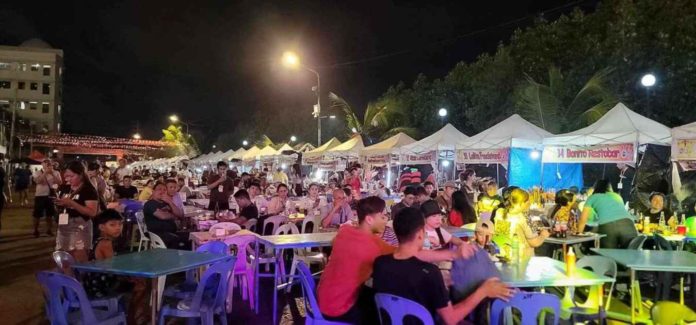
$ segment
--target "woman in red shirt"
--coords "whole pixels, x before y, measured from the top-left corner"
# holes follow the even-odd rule
[[[351,176],[349,180],[349,186],[351,187],[353,195],[356,199],[360,199],[361,194],[361,182],[359,172],[359,168],[355,167],[353,167],[350,172]]]
[[[449,223],[451,226],[460,227],[466,224],[472,223],[476,223],[477,219],[475,211],[471,204],[469,202],[465,194],[461,191],[455,191],[452,195],[452,209],[449,213],[448,218]]]

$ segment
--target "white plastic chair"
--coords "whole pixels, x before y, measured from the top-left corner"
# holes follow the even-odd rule
[[[304,233],[311,233],[316,232],[318,231],[321,224],[321,219],[322,221],[321,215],[313,215],[311,216],[306,216],[302,222],[301,228],[301,232]],[[311,226],[310,231],[307,231],[310,226]]]
[[[254,254],[250,252],[249,244],[255,242],[256,236],[254,235],[237,235],[226,238],[223,242],[231,248],[236,250],[236,260],[234,270],[234,276],[229,280],[233,283],[235,279],[237,285],[239,285],[243,300],[249,300],[250,307],[253,311],[255,305],[254,302],[254,284],[254,272],[253,265],[249,263],[248,256]],[[233,286],[229,286],[228,302],[227,306],[228,312],[231,312]]]
[[[294,280],[295,273],[297,272],[297,264],[301,261],[308,265],[312,263],[324,265],[326,264],[326,256],[321,252],[315,252],[308,248],[304,249],[300,248],[298,249],[294,249],[293,259],[292,262],[290,272],[287,277],[290,281],[288,285],[286,290],[288,293],[291,291]],[[321,216],[315,217],[310,217],[311,220],[305,219],[302,225],[303,233],[305,233],[306,227],[308,222],[314,222],[314,228],[318,230],[321,220]],[[290,225],[296,229],[298,229],[291,223],[280,227],[280,228]],[[293,233],[300,233],[298,232],[290,232]]]
[[[252,232],[256,232],[257,222],[259,221],[256,219],[248,219],[241,227]]]
[[[140,238],[138,247],[138,251],[141,251],[141,249],[147,249],[149,245],[149,238],[145,235],[147,234],[147,230],[146,225],[144,221],[144,215],[142,211],[139,211],[135,213],[137,224],[139,234]]]
[[[231,222],[222,222],[215,224],[210,227],[209,232],[210,234],[214,234],[216,229],[224,229],[230,231],[232,231],[237,230],[237,231],[241,230],[241,226],[235,223]]]
[[[266,226],[271,223],[273,226],[271,233],[271,234],[275,234],[279,226],[289,221],[289,217],[281,215],[275,215],[277,216],[268,217],[268,218],[264,220],[261,235],[265,235]]]
[[[160,237],[154,233],[148,232],[149,237],[152,249],[167,249],[166,245]],[[167,276],[165,275],[158,278],[158,303],[157,310],[161,308],[163,292],[165,287],[166,281]]]

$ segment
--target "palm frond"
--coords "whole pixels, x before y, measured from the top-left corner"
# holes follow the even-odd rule
[[[538,83],[531,78],[527,76],[527,82],[516,91],[515,98],[515,105],[522,116],[531,122],[544,129],[554,132],[558,130],[563,123],[563,117],[559,113],[562,109],[562,102],[553,93],[550,87]]]
[[[612,108],[616,105],[616,100],[605,100],[590,108],[580,114],[580,118],[576,119],[576,127],[583,127],[592,124],[598,120]]]
[[[383,133],[383,134],[380,139],[380,140],[384,140],[399,133],[403,133],[413,138],[417,138],[419,134],[419,130],[417,128],[409,127],[396,127],[390,129]]]
[[[350,106],[344,99],[330,91],[328,96],[331,104],[330,108],[337,109],[341,111],[345,114],[347,127],[349,131],[354,128],[360,133],[362,132],[363,126],[359,119],[357,117],[353,110]]]
[[[606,105],[615,105],[618,101],[615,95],[608,86],[608,79],[615,69],[612,68],[605,68],[594,74],[580,90],[568,107],[569,111],[573,114],[577,114],[586,111],[586,107],[592,107],[606,102]]]

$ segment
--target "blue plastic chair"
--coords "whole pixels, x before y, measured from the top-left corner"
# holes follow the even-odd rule
[[[189,297],[194,293],[197,286],[197,282],[195,276],[196,270],[193,269],[186,272],[186,278],[184,282],[180,284],[166,288],[163,292],[163,296],[179,298],[181,299]],[[211,241],[197,248],[196,252],[201,253],[209,253],[229,255],[229,250],[228,245],[220,241]]]
[[[117,324],[126,324],[125,314],[122,312],[111,313],[105,310],[93,309],[81,284],[75,279],[69,276],[63,274],[52,272],[43,271],[36,274],[37,279],[44,291],[44,296],[46,303],[47,316],[51,324],[55,325],[82,324],[106,325]],[[79,309],[72,311],[65,307],[69,305],[68,298],[70,296],[75,297],[79,305]]]
[[[316,299],[315,292],[316,285],[313,276],[308,267],[303,261],[298,261],[297,266],[300,273],[304,300],[305,312],[306,317],[305,322],[306,325],[347,325],[347,323],[335,322],[326,320],[321,313]]]
[[[560,301],[558,297],[552,294],[520,292],[515,295],[509,302],[497,299],[493,301],[490,311],[490,325],[499,325],[504,317],[500,317],[506,308],[513,308],[519,310],[521,314],[521,325],[538,325],[537,319],[540,313],[546,309],[551,309],[554,314],[554,319],[553,324],[559,324],[560,312]]]
[[[229,278],[232,274],[235,261],[235,257],[230,256],[224,260],[213,264],[204,272],[192,298],[187,298],[180,300],[173,305],[164,305],[161,310],[158,324],[165,325],[165,317],[170,316],[184,318],[200,318],[203,325],[214,325],[214,316],[218,314],[221,324],[227,324],[227,319],[225,303],[227,295],[228,284]],[[206,290],[206,287],[214,287],[214,290]]]
[[[95,299],[91,299],[90,303],[92,307],[105,308],[111,314],[123,309],[120,306],[120,302],[121,294],[107,297]],[[59,273],[71,276],[70,274],[66,274],[65,271],[71,270],[72,265],[75,261],[72,255],[64,251],[54,251],[52,255],[57,267]],[[74,295],[68,295],[65,308],[80,308],[79,303]],[[78,278],[78,274],[73,270],[76,274],[74,275]]]
[[[418,318],[425,325],[435,325],[431,314],[425,307],[411,300],[393,295],[382,293],[377,293],[375,296],[375,300],[381,324],[387,324],[382,317],[382,310],[387,312],[391,321],[390,324],[403,324],[403,319],[407,316],[412,316]]]

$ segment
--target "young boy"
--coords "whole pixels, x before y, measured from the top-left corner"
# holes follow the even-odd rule
[[[425,218],[425,232],[426,236],[424,244],[424,249],[430,249],[435,250],[445,248],[447,244],[452,244],[456,246],[459,246],[463,244],[462,240],[453,236],[443,228],[441,228],[443,215],[437,202],[433,200],[428,200],[420,206],[420,210],[423,214]]]
[[[496,210],[500,207],[502,207],[503,199],[500,195],[497,194],[498,188],[498,184],[494,181],[490,181],[486,186],[486,191],[479,197],[478,201],[475,206],[477,214],[479,217],[479,219],[490,220],[494,220]]]
[[[434,319],[441,319],[444,324],[456,324],[462,321],[484,298],[497,298],[507,300],[513,295],[513,290],[495,278],[488,279],[462,301],[453,305],[448,298],[448,293],[441,275],[436,266],[420,259],[418,255],[422,250],[425,237],[425,223],[423,214],[419,210],[412,208],[404,208],[396,217],[394,221],[394,228],[400,245],[393,254],[378,257],[374,263],[373,282],[375,292],[390,294],[409,299],[420,304],[430,311]]]
[[[492,236],[494,232],[494,226],[492,222],[488,220],[479,220],[476,225],[474,238],[476,243],[479,247],[487,252],[493,261],[497,261],[497,258],[494,257],[498,250],[495,244],[492,240]]]
[[[146,297],[147,290],[145,281],[140,278],[120,278],[110,275],[95,273],[86,273],[84,281],[84,286],[88,295],[97,298],[113,295],[118,292],[132,292],[128,310],[128,324],[139,324],[148,319]],[[89,256],[89,260],[99,260],[112,258],[115,254],[114,249],[113,242],[120,237],[123,225],[123,220],[120,214],[115,210],[111,209],[107,209],[97,216],[94,220],[95,224],[99,231],[99,237],[94,243]],[[133,287],[125,290],[119,288],[125,282],[131,282],[124,285]]]

